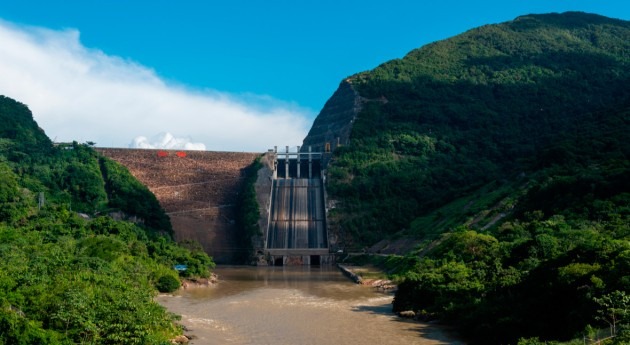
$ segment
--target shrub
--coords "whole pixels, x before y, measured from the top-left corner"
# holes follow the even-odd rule
[[[180,286],[181,284],[178,278],[172,275],[164,275],[160,277],[156,283],[156,287],[160,293],[168,293],[176,291]]]

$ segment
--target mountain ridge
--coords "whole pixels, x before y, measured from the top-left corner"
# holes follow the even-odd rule
[[[558,14],[526,15],[505,23],[488,25],[415,49],[403,57],[346,78],[356,95],[340,110],[325,104],[323,115],[345,114],[346,127],[340,126],[326,140],[350,129],[349,140],[336,148],[327,169],[328,217],[331,243],[346,250],[398,255],[357,257],[382,265],[400,284],[393,304],[396,312],[411,310],[425,320],[438,319],[454,325],[473,344],[534,344],[590,337],[594,328],[606,326],[601,315],[611,312],[604,301],[622,301],[629,288],[630,278],[620,267],[630,267],[625,258],[630,249],[630,63],[630,22],[584,13],[572,12]],[[621,330],[613,341],[620,344],[630,339]],[[348,106],[361,103],[357,111]],[[628,326],[627,317],[619,323]]]

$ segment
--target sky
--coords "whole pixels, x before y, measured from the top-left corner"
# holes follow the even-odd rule
[[[274,146],[299,146],[316,116],[344,78],[371,69],[389,60],[402,57],[411,50],[432,42],[450,37],[482,25],[504,22],[525,14],[573,11],[582,11],[630,21],[630,0],[527,0],[353,1],[335,0],[303,1],[119,0],[74,0],[54,1],[8,0],[0,3],[0,93],[28,105],[40,126],[55,141],[92,141],[102,147],[130,147],[262,152]]]

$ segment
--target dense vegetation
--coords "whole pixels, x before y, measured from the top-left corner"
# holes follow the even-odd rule
[[[567,340],[581,336],[588,330],[605,328],[615,315],[616,343],[629,342],[630,302],[630,93],[630,23],[582,13],[523,16],[509,23],[481,27],[444,41],[433,43],[370,71],[349,78],[351,84],[366,99],[353,127],[350,145],[338,148],[329,170],[328,193],[340,203],[330,216],[349,246],[371,245],[384,238],[403,238],[418,243],[417,249],[400,260],[404,262],[396,271],[401,284],[394,303],[395,311],[411,309],[430,319],[436,318],[456,325],[475,344],[512,344],[523,338],[522,343],[536,343],[536,337],[545,340]]]
[[[173,268],[173,264],[186,264],[189,269],[183,275],[208,276],[214,263],[203,251],[182,247],[172,241],[170,223],[154,196],[131,176],[126,169],[98,155],[86,144],[54,145],[37,126],[26,106],[6,97],[0,97],[0,259],[0,344],[151,344],[166,343],[169,338],[181,332],[174,324],[175,317],[152,300],[157,291],[171,291],[179,286],[179,274]],[[115,220],[107,215],[116,211],[127,217],[138,219],[136,223]]]
[[[239,194],[239,198],[237,208],[237,215],[236,219],[238,232],[238,254],[235,262],[242,264],[248,264],[252,262],[252,253],[254,253],[254,239],[262,235],[258,222],[260,215],[258,202],[256,196],[255,183],[256,183],[258,171],[263,167],[259,156],[245,171],[246,177]]]

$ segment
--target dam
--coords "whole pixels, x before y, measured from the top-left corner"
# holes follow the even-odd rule
[[[299,145],[296,152],[289,152],[288,145],[284,152],[278,152],[277,147],[270,153],[273,157],[273,168],[269,207],[268,212],[269,216],[268,225],[265,233],[264,250],[272,265],[316,265],[333,263],[334,255],[330,255],[326,225],[325,197],[322,168],[322,152],[312,152],[311,147],[305,152],[300,151]]]
[[[195,240],[219,264],[233,264],[245,255],[259,256],[258,264],[277,265],[315,265],[332,263],[334,256],[329,253],[325,208],[325,196],[321,152],[295,152],[271,150],[265,154],[253,153],[105,148],[96,148],[99,153],[122,164],[141,182],[153,192],[171,220],[176,242]],[[256,190],[261,219],[258,223],[262,236],[253,239],[254,251],[239,244],[237,221],[237,205],[248,167],[260,156],[265,163],[264,173],[259,173],[259,180],[264,181]]]
[[[209,255],[219,264],[233,264],[249,249],[241,247],[238,237],[238,229],[236,223],[239,194],[243,187],[247,169],[261,153],[168,150],[144,149],[96,148],[99,153],[125,166],[131,174],[147,187],[156,197],[170,219],[173,228],[175,240],[181,242],[192,240],[198,242]]]
[[[264,154],[259,153],[97,148],[100,153],[126,166],[133,175],[153,192],[170,218],[177,241],[193,240],[199,242],[207,253],[218,263],[231,264],[248,249],[239,246],[236,236],[236,204],[249,167],[260,156],[264,167],[258,174],[258,180],[255,187],[260,214],[258,224],[261,234],[260,238],[254,238],[254,256],[258,264],[285,265],[325,265],[334,261],[334,252],[340,248],[339,225],[328,223],[326,217],[325,169],[337,147],[349,144],[349,138],[353,124],[365,101],[353,88],[349,80],[344,80],[317,117],[310,131],[297,152],[289,152],[288,147],[281,150],[273,149]]]

